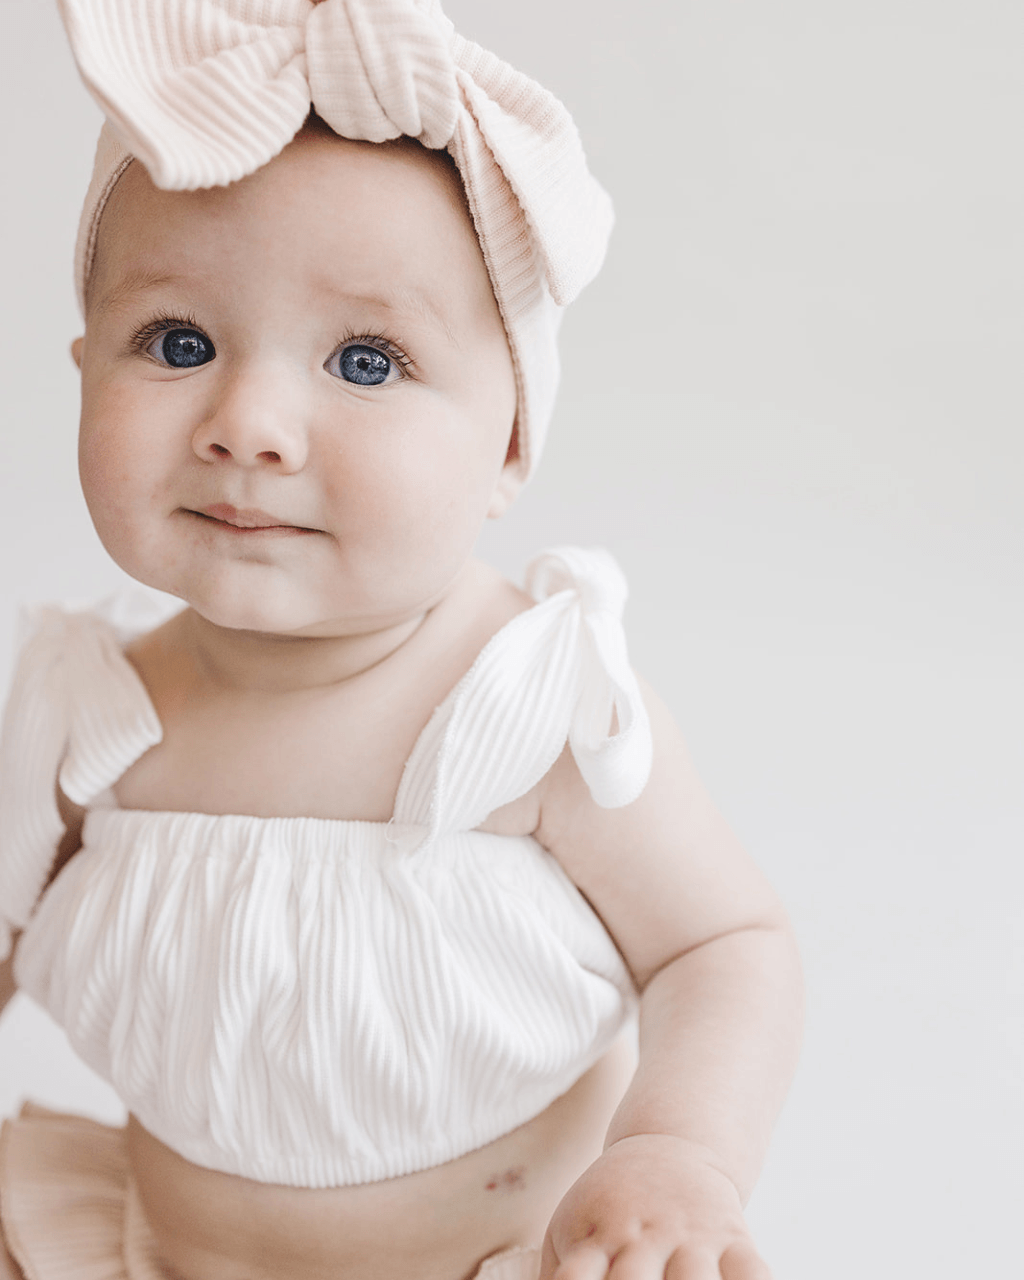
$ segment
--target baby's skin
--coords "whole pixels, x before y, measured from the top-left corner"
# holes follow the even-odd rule
[[[132,808],[387,821],[405,760],[428,717],[495,632],[531,602],[471,554],[483,520],[501,515],[516,497],[515,380],[502,323],[453,166],[409,141],[374,147],[308,128],[271,164],[233,186],[186,194],[157,191],[139,164],[129,166],[103,216],[83,338],[73,346],[82,373],[81,476],[91,515],[108,552],[132,577],[183,599],[187,609],[128,649],[162,722],[165,737],[130,769],[115,789],[120,805]],[[567,750],[535,790],[487,819],[485,830],[533,835],[559,862],[597,911],[627,961],[642,999],[638,1066],[618,1047],[548,1112],[482,1151],[391,1183],[317,1191],[257,1185],[189,1165],[131,1121],[133,1171],[169,1270],[187,1280],[308,1279],[328,1272],[359,1280],[415,1274],[429,1280],[462,1280],[481,1257],[513,1244],[542,1246],[541,1280],[762,1280],[770,1274],[751,1241],[742,1215],[795,1061],[801,998],[795,947],[781,905],[703,792],[670,714],[644,685],[654,736],[654,771],[640,799],[617,811],[596,807]],[[65,803],[71,857],[79,814]]]

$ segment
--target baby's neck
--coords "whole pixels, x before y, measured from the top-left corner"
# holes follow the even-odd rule
[[[378,630],[362,633],[309,637],[234,630],[216,626],[190,609],[179,615],[179,637],[201,677],[221,688],[264,693],[290,693],[335,686],[369,671],[397,653],[420,628],[430,610]]]
[[[425,600],[412,616],[390,619],[375,628],[312,636],[265,633],[218,627],[189,608],[151,636],[155,640],[163,631],[164,653],[161,665],[183,660],[189,670],[180,669],[182,682],[188,684],[189,676],[226,691],[286,694],[337,686],[400,656],[413,664],[438,660],[432,650],[447,651],[453,635],[460,634],[480,611],[482,601],[497,596],[504,579],[494,569],[471,559],[437,598]]]

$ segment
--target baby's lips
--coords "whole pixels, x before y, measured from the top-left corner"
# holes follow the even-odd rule
[[[228,503],[216,503],[198,510],[200,514],[221,522],[242,528],[294,527],[291,522],[254,508],[239,509]]]

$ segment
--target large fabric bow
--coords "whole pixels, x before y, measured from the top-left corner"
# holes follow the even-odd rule
[[[478,131],[523,211],[555,302],[566,306],[601,267],[612,219],[609,199],[589,173],[574,125],[566,109],[542,87],[456,33],[433,0],[58,0],[81,75],[128,150],[143,162],[157,187],[187,189],[229,184],[270,161],[300,129],[311,106],[340,136],[378,142],[408,134],[432,148],[450,148],[459,165],[472,203],[474,175],[466,172],[465,134]]]

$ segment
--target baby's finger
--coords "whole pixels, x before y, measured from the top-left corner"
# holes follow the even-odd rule
[[[745,1241],[731,1246],[726,1250],[721,1259],[720,1270],[722,1280],[772,1280],[772,1273],[750,1242]]]
[[[596,1245],[584,1242],[572,1248],[558,1264],[551,1274],[552,1280],[603,1280],[608,1271],[609,1261],[607,1254]],[[542,1267],[542,1278],[545,1273]]]
[[[664,1270],[665,1280],[720,1280],[720,1274],[717,1255],[712,1251],[687,1248],[677,1250],[670,1256]]]
[[[650,1242],[637,1241],[622,1248],[614,1257],[609,1271],[608,1280],[662,1280],[666,1273],[666,1265],[669,1255],[669,1248],[659,1247]]]

